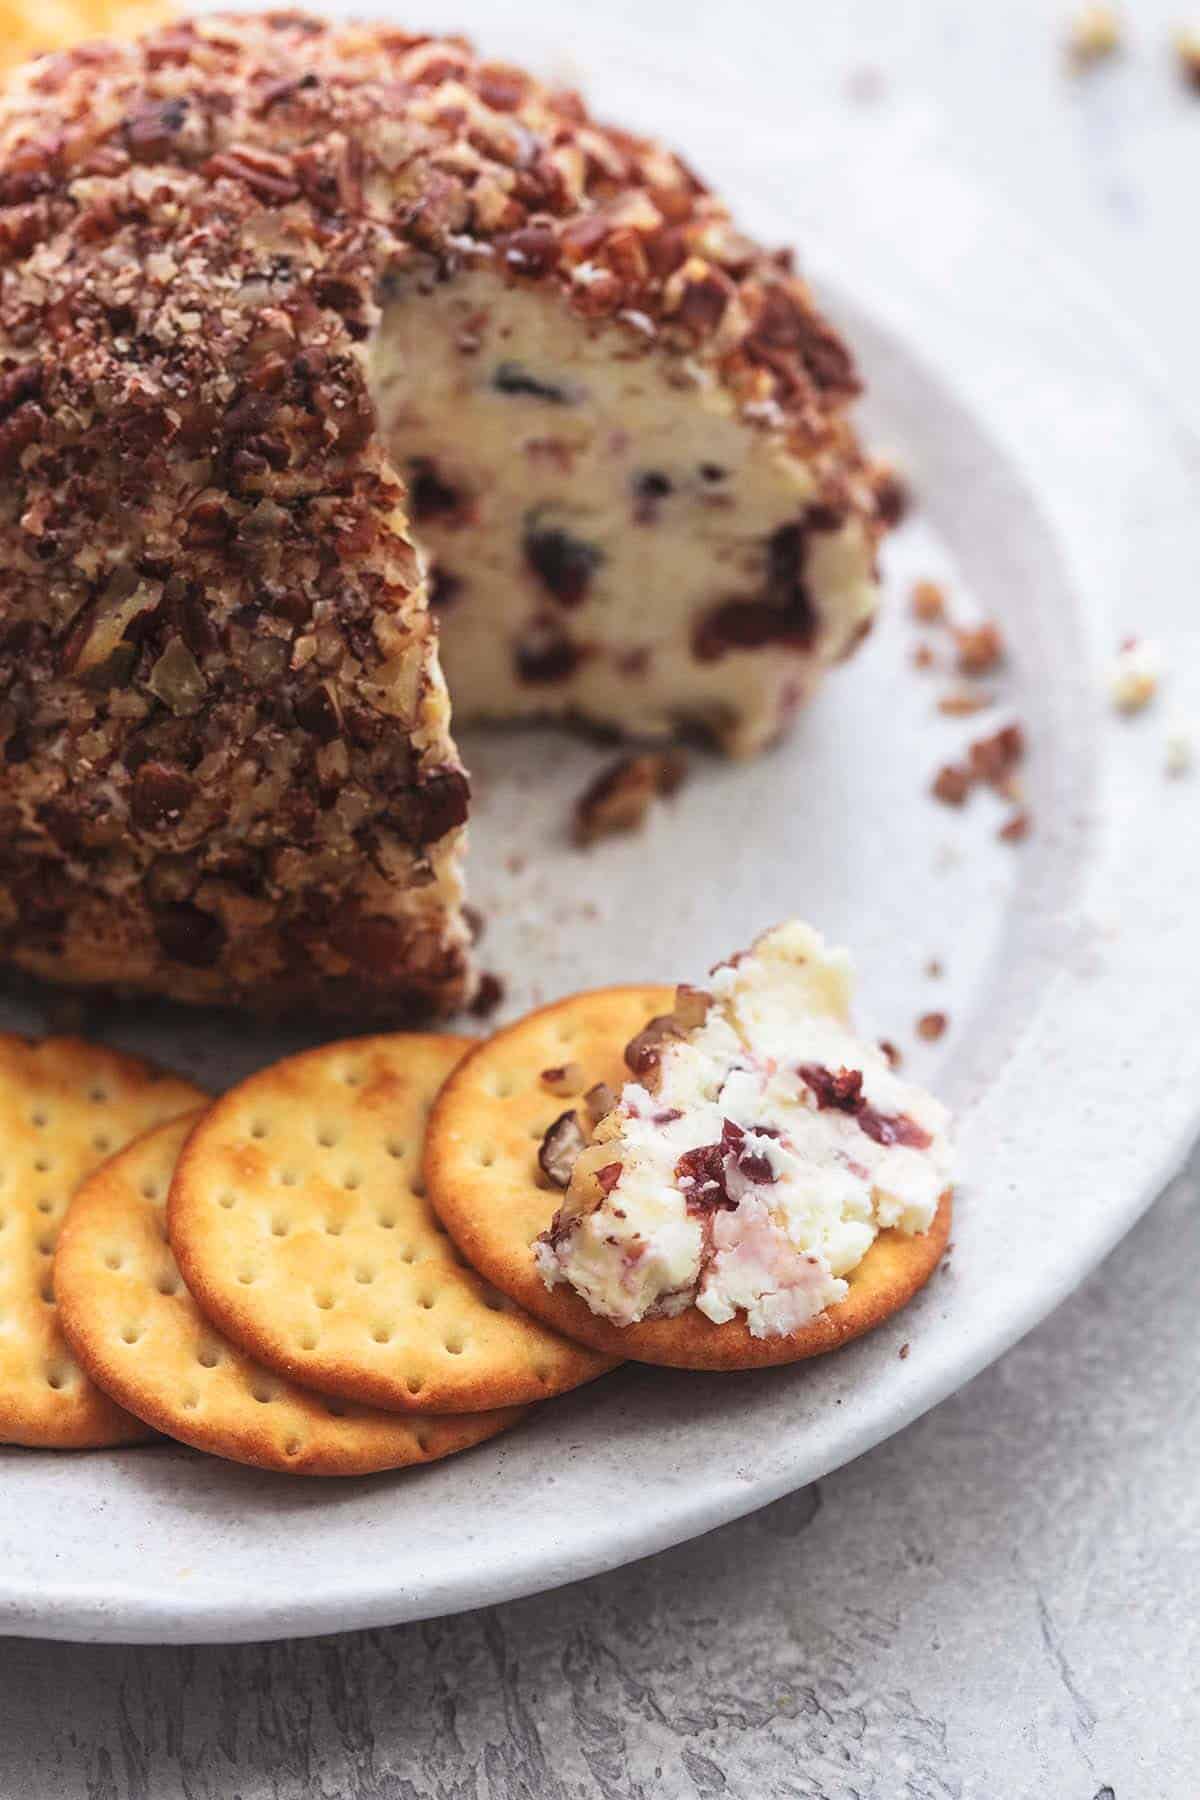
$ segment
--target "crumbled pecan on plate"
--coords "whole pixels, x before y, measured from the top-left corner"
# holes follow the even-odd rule
[[[573,821],[573,837],[576,845],[587,846],[604,837],[636,830],[644,823],[655,799],[674,795],[688,774],[686,758],[676,751],[661,751],[624,756],[608,767],[588,785],[576,803]]]

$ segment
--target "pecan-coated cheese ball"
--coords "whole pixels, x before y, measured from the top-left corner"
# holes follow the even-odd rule
[[[388,1017],[451,1011],[471,983],[459,868],[469,786],[450,734],[444,664],[459,717],[573,716],[649,737],[697,724],[736,754],[757,750],[870,623],[878,519],[869,476],[845,416],[857,384],[848,355],[787,264],[742,237],[698,178],[660,146],[593,124],[580,102],[447,41],[284,15],[194,18],[127,45],[84,46],[30,63],[0,91],[0,952],[37,975],[204,1000]]]

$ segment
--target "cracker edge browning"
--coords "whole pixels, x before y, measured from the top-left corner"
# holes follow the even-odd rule
[[[374,1381],[367,1370],[322,1370],[316,1380],[308,1362],[277,1352],[247,1329],[241,1309],[213,1285],[178,1225],[186,1203],[183,1198],[202,1127],[216,1126],[221,1109],[248,1084],[282,1066],[276,1063],[227,1091],[198,1119],[180,1154],[167,1206],[167,1224],[171,1249],[184,1280],[202,1313],[246,1356],[309,1391],[417,1419],[484,1412],[537,1403],[575,1389],[611,1371],[623,1359],[620,1353],[601,1351],[567,1334],[555,1333],[566,1342],[558,1354],[568,1355],[571,1378],[529,1391],[511,1389],[497,1400],[497,1384],[455,1382],[459,1400],[453,1408],[435,1408],[423,1387],[421,1404],[393,1381]],[[481,1046],[471,1037],[445,1033],[402,1034],[384,1033],[335,1041],[281,1060],[290,1067],[309,1059],[318,1060],[347,1045],[363,1046],[415,1037],[427,1043]],[[530,1307],[523,1323],[539,1333],[556,1329]],[[471,1262],[469,1273],[482,1274]]]
[[[14,1432],[12,1421],[19,1409],[6,1406],[6,1396],[0,1392],[0,1450],[13,1449],[68,1451],[96,1450],[135,1447],[156,1441],[155,1435],[140,1419],[118,1404],[81,1368],[93,1391],[82,1397],[74,1423],[67,1428],[60,1418],[56,1425],[49,1413],[36,1425],[30,1413],[21,1418]],[[160,1083],[176,1085],[193,1099],[207,1101],[208,1097],[195,1083],[148,1059],[104,1043],[94,1043],[73,1033],[50,1033],[40,1038],[16,1032],[1,1032],[0,1037],[0,1064],[12,1051],[38,1055],[51,1050],[61,1053],[69,1050],[88,1064],[90,1078],[95,1079],[99,1065],[111,1072],[119,1068],[122,1079],[139,1092]],[[61,1223],[55,1242],[55,1257],[62,1227]],[[74,1355],[68,1340],[65,1347]]]
[[[377,1452],[355,1453],[355,1420],[331,1421],[329,1439],[316,1450],[283,1461],[266,1429],[235,1431],[216,1425],[190,1431],[179,1413],[131,1385],[122,1386],[122,1405],[132,1417],[186,1447],[236,1463],[274,1473],[318,1477],[354,1477],[420,1467],[471,1448],[518,1424],[528,1407],[501,1408],[485,1414],[429,1416],[425,1421],[396,1414],[377,1420],[403,1432],[419,1454],[381,1459]],[[172,1119],[141,1134],[83,1182],[72,1201],[61,1235],[70,1256],[88,1209],[102,1210],[113,1177],[125,1178],[118,1165],[145,1146],[147,1140],[181,1122]],[[61,1310],[63,1335],[82,1369],[104,1393],[106,1382],[113,1386],[108,1360],[96,1349],[97,1334],[85,1306],[78,1306],[72,1293]],[[432,1454],[421,1448],[418,1435],[423,1426],[445,1440]],[[323,1396],[292,1381],[302,1397],[320,1405]],[[206,1115],[203,1107],[191,1118],[192,1129]],[[230,1341],[229,1347],[239,1359],[246,1354]]]

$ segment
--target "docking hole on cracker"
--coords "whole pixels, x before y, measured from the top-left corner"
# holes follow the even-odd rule
[[[447,1075],[472,1046],[467,1039],[410,1033],[331,1044],[263,1070],[218,1100],[190,1137],[172,1183],[168,1214],[172,1247],[188,1285],[207,1314],[247,1355],[324,1393],[399,1412],[448,1413],[525,1404],[571,1388],[609,1370],[615,1359],[569,1340],[515,1307],[497,1309],[491,1287],[468,1265],[431,1210],[419,1171],[428,1111]]]
[[[57,1262],[63,1328],[76,1357],[95,1382],[146,1424],[196,1449],[261,1468],[313,1475],[359,1475],[423,1464],[471,1447],[516,1424],[524,1409],[511,1407],[418,1420],[402,1414],[330,1400],[262,1366],[215,1333],[180,1277],[163,1230],[166,1196],[181,1149],[199,1114],[157,1128],[136,1140],[83,1184],[72,1203],[62,1234]]]

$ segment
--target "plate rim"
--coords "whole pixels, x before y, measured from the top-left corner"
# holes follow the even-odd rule
[[[365,1558],[362,1573],[304,1596],[255,1598],[211,1584],[203,1595],[118,1592],[101,1581],[61,1581],[37,1594],[0,1572],[0,1631],[35,1637],[134,1643],[239,1642],[390,1624],[513,1599],[633,1562],[755,1510],[817,1476],[793,1473],[794,1463],[718,1499],[703,1487],[651,1521],[614,1521],[586,1556],[548,1544],[502,1566],[469,1571],[435,1585],[378,1588]],[[1175,1175],[1200,1129],[1200,1086],[1190,1103],[1180,1094],[1121,1205],[1111,1207],[1088,1237],[1082,1257],[967,1345],[962,1355],[914,1374],[893,1411],[882,1422],[870,1412],[843,1430],[836,1458],[822,1470],[827,1473],[894,1434],[972,1379],[1059,1305],[1103,1260]],[[1164,431],[1180,435],[1179,456],[1200,466],[1195,428],[1170,392],[1162,364],[1138,330],[1113,307],[1096,282],[993,196],[974,187],[1007,242],[1031,245],[1059,294],[1096,335],[1116,349],[1119,380],[1148,394]],[[812,261],[826,270],[830,286],[839,286],[837,254],[827,250]],[[555,1430],[555,1402],[523,1431]],[[938,370],[938,359],[921,345],[905,346],[914,360]],[[980,430],[994,442],[993,421],[974,404],[970,408]],[[845,283],[851,306],[862,308],[861,283],[847,276]],[[152,1448],[138,1456],[176,1453]]]

